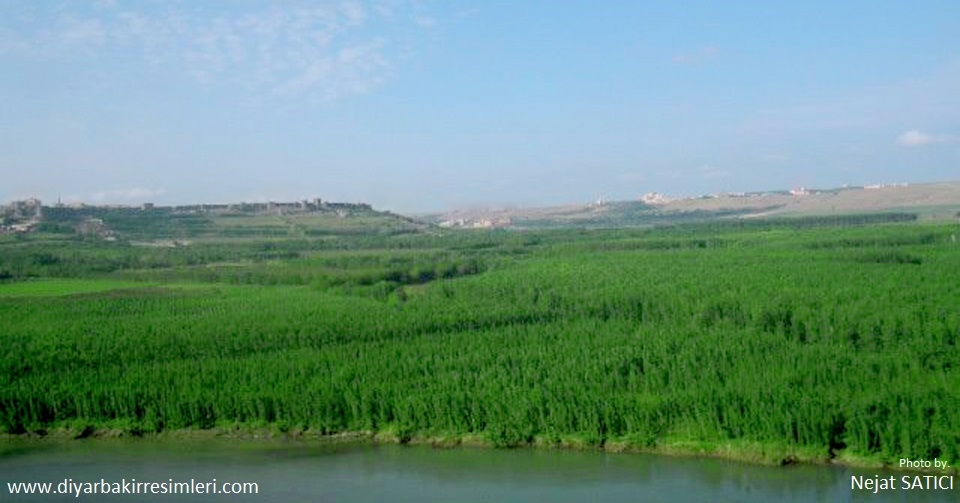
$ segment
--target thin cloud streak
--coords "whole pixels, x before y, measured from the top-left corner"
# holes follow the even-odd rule
[[[109,51],[133,49],[152,70],[159,71],[172,67],[199,83],[238,86],[261,93],[285,96],[303,96],[323,101],[370,91],[389,78],[392,71],[390,38],[372,27],[372,23],[389,20],[375,7],[371,8],[359,1],[293,9],[272,7],[231,16],[215,16],[193,11],[188,15],[173,6],[161,11],[110,9],[98,12],[48,14],[55,16],[51,24],[37,23],[19,32],[0,27],[0,53],[17,54],[33,58],[66,61],[78,54],[95,55]],[[391,14],[389,19],[402,19]]]
[[[696,65],[704,63],[717,57],[719,53],[719,49],[711,45],[701,47],[701,48],[696,51],[692,52],[685,52],[674,55],[673,60],[674,63],[680,65]]]
[[[917,130],[909,130],[898,136],[897,143],[903,146],[910,147],[915,147],[952,141],[954,138],[949,135],[936,135],[930,134]]]

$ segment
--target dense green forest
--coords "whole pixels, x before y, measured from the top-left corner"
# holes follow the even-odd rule
[[[960,231],[956,223],[919,223],[901,215],[870,217],[717,222],[644,229],[547,230],[531,231],[306,232],[282,237],[199,240],[186,246],[150,247],[88,239],[4,239],[0,249],[0,433],[41,435],[59,428],[79,433],[105,427],[136,435],[180,429],[264,428],[280,432],[368,432],[403,441],[420,438],[477,439],[496,446],[575,445],[669,450],[674,445],[714,453],[735,446],[751,446],[776,459],[862,458],[892,462],[901,457],[960,460]]]

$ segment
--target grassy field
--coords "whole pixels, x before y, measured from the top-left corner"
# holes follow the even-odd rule
[[[65,431],[82,436],[101,429],[136,435],[188,430],[256,430],[321,435],[359,433],[398,441],[592,447],[702,453],[776,461],[837,459],[894,462],[901,457],[960,460],[960,231],[955,223],[885,223],[881,220],[797,219],[791,220],[693,224],[659,229],[420,232],[332,230],[279,239],[202,239],[188,246],[148,248],[90,241],[8,240],[0,244],[0,270],[8,272],[0,291],[0,433],[14,436]]]
[[[129,288],[143,288],[143,283],[114,279],[62,279],[58,278],[18,282],[0,283],[0,297],[46,297],[103,292]]]

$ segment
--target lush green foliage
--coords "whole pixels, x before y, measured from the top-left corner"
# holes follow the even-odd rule
[[[418,434],[481,434],[499,446],[576,437],[595,445],[616,441],[651,447],[674,439],[709,442],[744,440],[893,459],[902,456],[960,460],[960,246],[957,225],[794,226],[782,223],[749,228],[697,226],[672,229],[463,233],[197,245],[175,249],[11,243],[2,248],[4,263],[59,260],[71,267],[36,266],[39,275],[90,276],[145,282],[142,287],[103,289],[103,278],[54,296],[23,295],[24,283],[0,283],[0,431],[15,433],[58,427],[112,426],[135,432],[247,424],[328,431],[391,431],[403,437]],[[101,259],[116,265],[99,274],[94,266]]]

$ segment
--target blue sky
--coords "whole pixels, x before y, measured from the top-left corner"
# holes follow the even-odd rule
[[[671,195],[886,182],[960,180],[960,1],[752,2],[528,2],[524,1],[442,2],[393,0],[313,2],[193,1],[4,1],[0,2],[0,202],[20,198],[130,204],[288,200],[306,198],[368,202],[379,208],[410,212],[497,205],[540,205],[634,198],[651,190]]]

